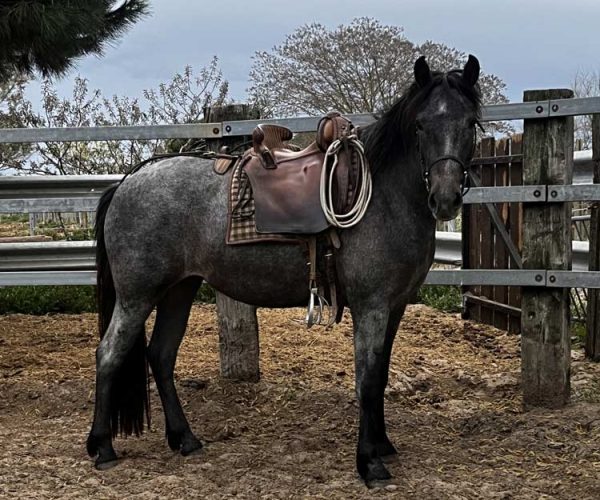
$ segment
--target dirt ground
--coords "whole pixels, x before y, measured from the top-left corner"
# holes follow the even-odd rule
[[[330,331],[318,328],[307,331],[295,320],[304,314],[301,310],[260,311],[262,381],[257,384],[227,382],[219,378],[216,320],[213,306],[195,306],[177,365],[178,389],[193,429],[206,445],[201,454],[185,458],[169,450],[164,438],[163,418],[155,388],[151,392],[153,422],[151,431],[138,438],[116,439],[115,448],[124,461],[105,473],[94,470],[84,445],[93,410],[94,351],[96,344],[95,315],[0,316],[0,498],[137,498],[141,499],[210,498],[358,498],[377,497],[429,499],[537,499],[542,498],[583,499],[600,498],[600,366],[585,362],[580,350],[574,350],[572,371],[573,403],[563,410],[522,412],[519,385],[519,338],[421,306],[410,306],[397,337],[386,400],[388,430],[399,451],[399,458],[387,465],[394,477],[387,486],[369,490],[358,480],[354,465],[357,410],[354,396],[351,325],[347,320]]]

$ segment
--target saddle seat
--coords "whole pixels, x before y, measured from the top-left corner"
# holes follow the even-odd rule
[[[255,201],[256,228],[258,233],[274,233],[308,235],[317,234],[327,229],[329,225],[321,206],[320,192],[321,186],[321,176],[326,157],[326,151],[335,140],[344,138],[354,131],[352,123],[338,113],[332,112],[325,116],[319,123],[315,140],[307,147],[298,151],[293,150],[284,142],[292,139],[293,133],[285,127],[269,124],[258,125],[253,133],[253,147],[244,154],[244,169],[250,181]],[[334,182],[335,207],[341,211],[353,201],[357,174],[350,151],[340,151]]]

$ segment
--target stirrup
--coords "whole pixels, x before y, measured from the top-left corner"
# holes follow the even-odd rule
[[[331,307],[326,299],[318,293],[318,288],[311,286],[310,289],[310,295],[305,322],[308,329],[315,325],[324,325],[328,327],[332,325],[335,318],[332,318]],[[324,323],[323,321],[324,317],[324,311],[326,308],[328,315],[328,321]]]

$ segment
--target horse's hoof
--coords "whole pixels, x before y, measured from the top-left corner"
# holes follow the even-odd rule
[[[375,487],[379,485],[378,483],[391,479],[391,475],[384,465],[380,457],[376,457],[367,462],[360,463],[360,458],[359,460],[358,467],[359,473],[369,488]]]
[[[98,458],[95,463],[95,468],[100,471],[104,471],[114,467],[120,463],[121,459],[120,459],[116,457],[112,458],[104,459]]]
[[[372,489],[378,488],[383,489],[390,484],[391,484],[391,480],[375,480],[371,481],[365,482],[367,488]]]
[[[188,456],[197,454],[201,452],[203,447],[202,443],[194,437],[195,438],[191,439],[181,447],[181,456]]]

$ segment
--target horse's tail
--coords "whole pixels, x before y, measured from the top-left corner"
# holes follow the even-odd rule
[[[112,380],[110,405],[112,434],[137,435],[143,433],[145,416],[149,428],[150,418],[148,394],[148,369],[146,357],[146,339],[143,325],[139,332],[135,333],[136,339],[130,351]],[[106,250],[104,228],[106,214],[118,186],[118,184],[106,190],[101,197],[96,213],[95,231],[96,247],[97,291],[97,303],[99,318],[99,326],[100,338],[103,338],[109,326],[116,303],[116,293],[112,274]]]

